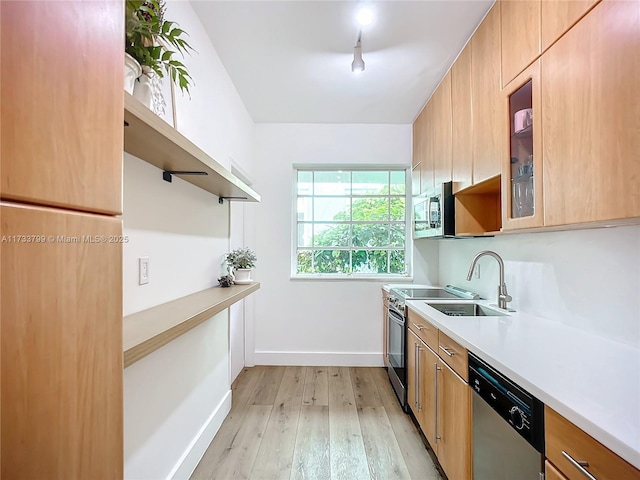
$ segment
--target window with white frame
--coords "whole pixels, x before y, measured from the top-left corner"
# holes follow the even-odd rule
[[[408,175],[407,169],[330,167],[321,169],[300,166],[295,169],[295,209],[293,275],[297,277],[316,276],[407,276],[409,272],[410,257],[408,249],[408,216],[406,196]]]

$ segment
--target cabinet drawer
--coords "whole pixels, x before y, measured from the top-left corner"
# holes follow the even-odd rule
[[[565,454],[571,457],[576,462],[588,462],[588,467],[584,467],[589,473],[599,480],[640,480],[640,471],[635,468],[553,410],[545,405],[545,429],[546,457],[569,479],[583,480],[586,476],[580,471],[580,467],[574,464]]]
[[[567,478],[560,472],[547,460],[546,462],[545,460],[545,480],[567,480]]]
[[[437,352],[438,350],[438,329],[431,324],[419,315],[410,310],[409,309],[408,322],[409,328],[417,335],[433,350]]]
[[[466,381],[468,381],[468,355],[467,350],[458,343],[453,340],[441,331],[439,332],[437,353],[452,369]]]

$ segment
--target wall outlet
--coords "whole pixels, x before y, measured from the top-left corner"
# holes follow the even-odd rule
[[[139,285],[144,285],[149,283],[149,257],[139,257]]]
[[[476,264],[474,271],[474,277],[477,279],[481,278],[480,277],[480,264]]]

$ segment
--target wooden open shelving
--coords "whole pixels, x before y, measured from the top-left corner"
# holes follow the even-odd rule
[[[180,178],[219,197],[224,199],[253,202],[260,202],[260,195],[235,176],[166,122],[151,111],[131,95],[124,91],[125,103],[124,151],[133,155],[165,171],[206,172],[207,175],[185,175]]]
[[[151,308],[125,317],[123,321],[123,335],[124,367],[127,367],[166,344],[259,289],[260,284],[256,282],[245,285],[235,285],[227,288],[213,287]]]
[[[455,195],[456,209],[456,236],[492,236],[501,232],[502,225],[501,202],[501,176],[497,175],[482,182],[458,191]]]

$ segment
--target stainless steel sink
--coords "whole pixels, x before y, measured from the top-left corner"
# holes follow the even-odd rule
[[[506,316],[506,314],[486,306],[471,302],[467,303],[449,303],[445,304],[441,303],[432,303],[424,302],[428,305],[449,316]]]

